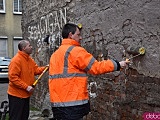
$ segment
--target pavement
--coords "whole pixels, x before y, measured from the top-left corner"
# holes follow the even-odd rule
[[[8,100],[8,96],[7,91],[8,87],[8,83],[0,83],[0,103],[5,100],[9,101]]]

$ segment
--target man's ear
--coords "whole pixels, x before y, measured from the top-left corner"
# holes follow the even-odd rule
[[[23,46],[22,51],[25,51],[26,47],[24,47]]]
[[[71,31],[68,36],[68,38],[72,38],[73,33],[72,35]]]

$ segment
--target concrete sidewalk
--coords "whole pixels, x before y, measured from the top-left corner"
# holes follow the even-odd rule
[[[8,96],[7,91],[8,87],[8,83],[0,83],[0,103],[3,103],[1,102],[5,100],[8,101]]]

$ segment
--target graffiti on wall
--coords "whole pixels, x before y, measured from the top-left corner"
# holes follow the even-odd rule
[[[95,98],[97,97],[96,91],[97,89],[97,83],[95,82],[90,82],[89,85],[89,93],[90,97]]]
[[[28,26],[28,32],[29,34],[28,39],[34,41],[36,41],[38,49],[38,53],[39,52],[41,51],[45,44],[44,41],[43,41],[46,36],[47,35],[51,36],[49,38],[49,43],[50,47],[56,46],[55,45],[56,40],[58,45],[59,45],[61,41],[61,30],[62,26],[66,23],[66,8],[63,8],[58,11],[54,11],[52,12],[47,14],[47,15],[40,17],[40,18],[37,22],[37,24],[32,25]]]

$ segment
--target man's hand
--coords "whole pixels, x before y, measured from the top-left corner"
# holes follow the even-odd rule
[[[121,67],[121,68],[125,68],[128,64],[130,61],[126,59],[126,61],[123,61],[119,62],[119,63]]]
[[[49,64],[47,64],[46,67],[49,67]]]
[[[26,90],[29,92],[33,92],[34,90],[35,89],[31,86],[28,86]]]

